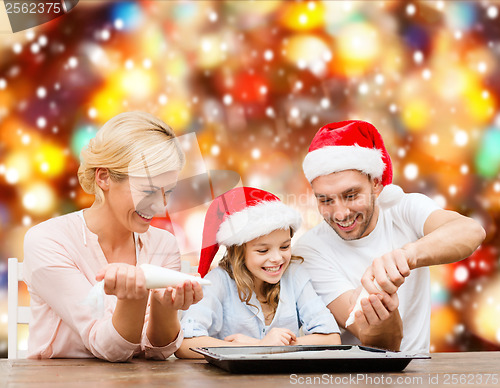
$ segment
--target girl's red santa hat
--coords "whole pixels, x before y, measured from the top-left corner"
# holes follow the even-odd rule
[[[299,229],[301,222],[301,217],[299,213],[281,202],[277,196],[264,190],[250,187],[237,187],[219,196],[212,202],[207,211],[204,224],[201,255],[198,271],[203,278],[207,274],[220,245],[228,247],[234,245],[241,245],[256,238],[266,235],[278,229],[292,229],[294,233]]]
[[[381,135],[373,125],[367,122],[358,120],[352,120],[327,124],[317,132],[312,141],[303,163],[303,169],[306,177],[310,183],[317,177],[345,170],[357,170],[381,181],[384,188],[378,199],[379,204],[384,207],[389,207],[399,202],[403,195],[402,189],[398,186],[392,184],[393,172],[391,159],[386,149]]]

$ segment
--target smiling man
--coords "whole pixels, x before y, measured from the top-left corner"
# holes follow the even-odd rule
[[[481,243],[485,236],[484,229],[475,221],[452,211],[440,209],[431,199],[419,193],[405,194],[399,187],[392,184],[392,163],[379,132],[372,124],[362,121],[346,121],[323,126],[315,136],[303,164],[304,172],[311,185],[324,221],[303,235],[294,248],[294,254],[303,257],[314,287],[335,317],[339,325],[343,328],[363,286],[370,296],[361,300],[361,310],[356,312],[354,321],[342,334],[342,343],[360,343],[394,350],[429,351],[430,339],[430,278],[428,266],[454,262],[468,257]]]

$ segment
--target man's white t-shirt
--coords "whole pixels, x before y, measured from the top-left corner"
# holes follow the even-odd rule
[[[361,284],[360,280],[365,271],[375,258],[423,237],[424,222],[433,211],[440,209],[434,201],[422,194],[405,194],[399,203],[388,209],[381,208],[375,229],[367,236],[357,240],[346,241],[340,238],[330,225],[324,221],[304,234],[294,245],[293,254],[304,258],[304,264],[310,275],[314,288],[327,305],[345,292],[356,288]],[[399,309],[403,324],[403,338],[400,350],[409,351],[428,352],[430,343],[430,277],[428,267],[413,269],[398,291]],[[357,339],[347,331],[342,330],[342,343],[360,343]],[[338,323],[344,325],[345,321]]]

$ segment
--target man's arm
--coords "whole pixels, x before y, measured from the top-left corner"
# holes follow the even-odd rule
[[[485,231],[481,225],[473,219],[464,216],[452,211],[438,210],[430,214],[424,225],[424,237],[412,243],[406,244],[403,248],[408,258],[408,262],[411,269],[427,266],[451,263],[461,260],[471,255],[485,239],[486,235]]]
[[[481,225],[473,219],[463,216],[453,211],[437,210],[430,214],[424,224],[424,236],[416,241],[404,245],[401,249],[397,249],[375,259],[363,276],[361,282],[370,294],[379,292],[373,282],[374,278],[383,290],[390,294],[395,293],[406,277],[410,274],[410,270],[421,267],[451,263],[461,260],[471,255],[483,241],[486,234]]]
[[[367,298],[363,299],[361,303],[362,311],[358,311],[355,315],[355,320],[353,324],[349,325],[347,329],[360,340],[363,345],[368,346],[372,346],[396,351],[400,349],[400,345],[403,337],[403,327],[400,315],[398,309],[399,303],[397,293],[390,296],[386,294],[382,297],[379,291],[379,295],[371,295]],[[340,326],[345,328],[345,323],[361,289],[351,290],[346,292],[333,301],[327,306],[334,316]]]

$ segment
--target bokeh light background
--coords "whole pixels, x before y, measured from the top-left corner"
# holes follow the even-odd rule
[[[49,218],[89,206],[93,199],[81,191],[76,176],[80,150],[106,120],[125,110],[147,110],[170,124],[179,135],[195,133],[207,169],[231,170],[240,174],[243,184],[270,190],[301,211],[305,221],[302,233],[320,221],[301,163],[316,129],[328,122],[350,119],[370,120],[382,133],[395,165],[395,182],[408,192],[423,192],[446,207],[479,220],[487,232],[487,239],[477,252],[463,262],[432,268],[432,351],[500,350],[500,285],[498,228],[500,221],[500,1],[483,1],[81,1],[69,14],[28,31],[0,34],[0,353],[7,353],[7,257],[23,257],[22,242],[27,228]],[[176,235],[183,247],[199,244],[204,211],[193,209],[181,216]],[[157,219],[155,225],[169,228],[168,219]],[[21,299],[28,300],[27,291],[21,288]]]

